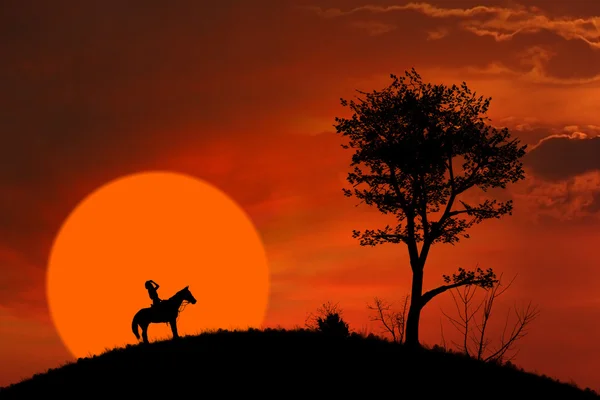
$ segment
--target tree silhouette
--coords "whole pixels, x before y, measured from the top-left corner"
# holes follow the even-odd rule
[[[497,218],[512,212],[512,201],[501,202],[490,198],[470,205],[463,196],[469,189],[477,188],[484,192],[491,188],[505,188],[507,184],[524,178],[521,159],[527,146],[519,146],[519,141],[511,138],[507,129],[496,129],[485,122],[490,120],[485,116],[492,98],[477,97],[464,82],[459,86],[434,85],[423,83],[419,74],[412,68],[402,78],[391,74],[392,84],[380,91],[364,92],[357,90],[362,96],[355,101],[340,100],[343,107],[349,107],[353,114],[350,118],[336,118],[335,130],[349,140],[342,147],[354,150],[351,163],[352,170],[346,180],[352,185],[352,189],[343,189],[346,196],[354,196],[363,203],[377,208],[381,213],[393,215],[393,223],[380,229],[354,230],[353,235],[363,246],[403,242],[407,247],[412,273],[411,303],[406,323],[406,344],[419,346],[419,323],[421,310],[434,296],[456,287],[473,284],[489,289],[497,279],[492,269],[469,271],[461,269],[451,277],[444,276],[445,284],[423,294],[423,271],[431,246],[437,243],[457,243],[461,237],[468,238],[467,230],[486,219]]]

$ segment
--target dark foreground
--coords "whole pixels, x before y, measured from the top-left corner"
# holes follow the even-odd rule
[[[342,399],[346,398],[377,399],[382,397],[408,399],[459,398],[464,399],[597,399],[596,393],[510,367],[486,364],[455,354],[429,350],[410,351],[405,347],[374,338],[363,338],[357,335],[342,339],[329,338],[318,332],[273,330],[240,332],[223,331],[144,345],[130,346],[63,366],[0,390],[0,399],[32,399],[38,396],[73,399],[103,396],[139,398],[178,397],[219,399],[239,395],[263,398],[288,399],[305,397]]]

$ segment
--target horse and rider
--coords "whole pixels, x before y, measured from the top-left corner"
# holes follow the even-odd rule
[[[177,318],[181,310],[180,307],[185,303],[195,304],[196,300],[187,286],[177,292],[177,293],[166,300],[160,299],[157,292],[160,286],[152,280],[145,281],[145,287],[148,291],[148,295],[152,301],[151,307],[139,310],[135,315],[132,322],[132,330],[137,339],[141,338],[138,331],[138,326],[142,328],[142,338],[145,343],[149,343],[147,334],[148,326],[152,323],[166,323],[170,325],[174,339],[179,337],[177,329]]]

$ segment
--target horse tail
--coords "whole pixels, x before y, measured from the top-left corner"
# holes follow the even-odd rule
[[[136,314],[133,319],[132,322],[132,331],[135,336],[139,341],[140,337],[138,329],[139,324],[137,320],[138,314]]]

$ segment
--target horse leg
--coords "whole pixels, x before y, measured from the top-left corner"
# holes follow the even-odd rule
[[[142,326],[141,324],[142,332],[142,337],[145,344],[149,343],[148,336],[147,337],[148,329],[149,324],[143,324]]]
[[[174,340],[175,339],[179,338],[176,321],[176,319],[172,319],[169,323],[170,324],[173,335]]]

